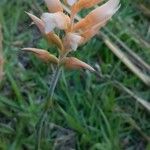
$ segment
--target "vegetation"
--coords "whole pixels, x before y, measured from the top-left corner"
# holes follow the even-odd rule
[[[149,110],[150,91],[148,81],[150,75],[149,66],[140,63],[128,55],[128,61],[132,60],[141,71],[143,76],[148,80],[144,81],[132,69],[127,67],[125,61],[123,64],[121,59],[118,59],[111,50],[112,44],[116,44],[122,51],[125,51],[125,46],[141,57],[145,62],[150,63],[150,46],[149,41],[150,37],[149,26],[149,2],[145,0],[138,1],[122,0],[119,12],[102,31],[100,37],[94,38],[85,45],[79,48],[80,49],[72,54],[90,64],[100,72],[102,73],[102,79],[87,71],[79,70],[72,71],[68,70],[63,71],[62,75],[56,88],[54,97],[55,103],[52,109],[49,113],[49,118],[45,122],[43,132],[43,137],[46,136],[48,138],[42,140],[42,150],[52,149],[65,150],[69,149],[86,150],[150,150],[150,119]],[[32,55],[28,55],[20,50],[24,47],[36,47],[44,49],[48,49],[51,53],[56,54],[56,47],[52,45],[48,45],[46,41],[41,39],[38,30],[34,27],[28,25],[32,22],[25,13],[25,11],[30,11],[39,16],[39,6],[46,9],[42,2],[37,0],[0,0],[0,22],[2,26],[3,34],[3,50],[5,61],[5,74],[0,85],[0,149],[5,150],[30,150],[34,149],[35,141],[35,127],[42,109],[42,102],[45,100],[50,83],[51,75],[54,69],[53,65],[49,67]],[[87,13],[85,10],[79,15],[83,16]],[[124,46],[117,44],[120,39]],[[116,85],[116,81],[121,82],[121,86]],[[142,97],[147,103],[143,105]],[[105,42],[108,37],[110,42]]]

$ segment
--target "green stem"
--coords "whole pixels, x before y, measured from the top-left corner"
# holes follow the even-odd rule
[[[56,87],[57,83],[61,73],[61,67],[58,66],[56,69],[54,74],[53,75],[52,79],[49,93],[47,101],[46,101],[44,109],[37,124],[36,135],[36,143],[35,150],[40,150],[41,136],[43,124],[47,116],[47,114],[49,110],[49,109],[52,105],[52,102],[54,101],[52,101],[54,93],[54,91]]]
[[[53,75],[52,79],[49,93],[47,101],[45,104],[45,110],[49,109],[51,107],[52,103],[53,95],[54,95],[54,91],[56,87],[58,80],[60,76],[61,71],[61,67],[59,65],[56,69],[54,74]]]

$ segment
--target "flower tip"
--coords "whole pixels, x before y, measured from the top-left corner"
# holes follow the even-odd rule
[[[34,22],[34,19],[32,19],[36,17],[32,14],[26,11],[24,11]]]
[[[24,11],[29,17],[33,17],[34,15],[26,11]]]
[[[20,50],[24,51],[28,49],[27,48],[23,48]]]
[[[20,50],[25,51],[31,51],[31,48],[23,48]]]
[[[43,35],[44,33],[44,22],[40,19],[34,15],[28,12],[24,12],[32,19],[33,22],[38,28],[41,32]]]
[[[77,1],[78,0],[66,0],[66,3],[71,6],[75,4]]]

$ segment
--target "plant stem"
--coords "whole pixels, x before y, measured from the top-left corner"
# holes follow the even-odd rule
[[[35,150],[40,150],[41,136],[43,124],[47,116],[47,114],[49,110],[49,109],[52,105],[53,103],[52,98],[53,100],[54,91],[56,87],[57,83],[61,73],[61,67],[59,66],[58,65],[53,75],[51,83],[50,90],[48,96],[48,98],[45,103],[44,109],[37,124],[36,135],[36,143]]]

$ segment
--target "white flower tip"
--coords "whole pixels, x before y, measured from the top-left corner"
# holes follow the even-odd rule
[[[64,39],[64,45],[67,50],[71,50],[76,51],[77,47],[82,43],[83,39],[84,38],[79,35],[75,33],[68,33]]]
[[[67,29],[68,25],[70,22],[70,18],[68,16],[61,12],[56,12],[58,13],[43,13],[41,17],[41,18],[45,24],[45,32],[48,33],[53,31],[55,27],[56,28],[63,30]]]
[[[68,5],[72,6],[73,4],[77,2],[77,0],[66,0],[68,4]]]
[[[50,13],[43,13],[41,17],[41,18],[43,21],[45,25],[45,32],[46,34],[50,32],[52,32],[55,27],[55,25],[53,19],[54,18],[52,14]]]

